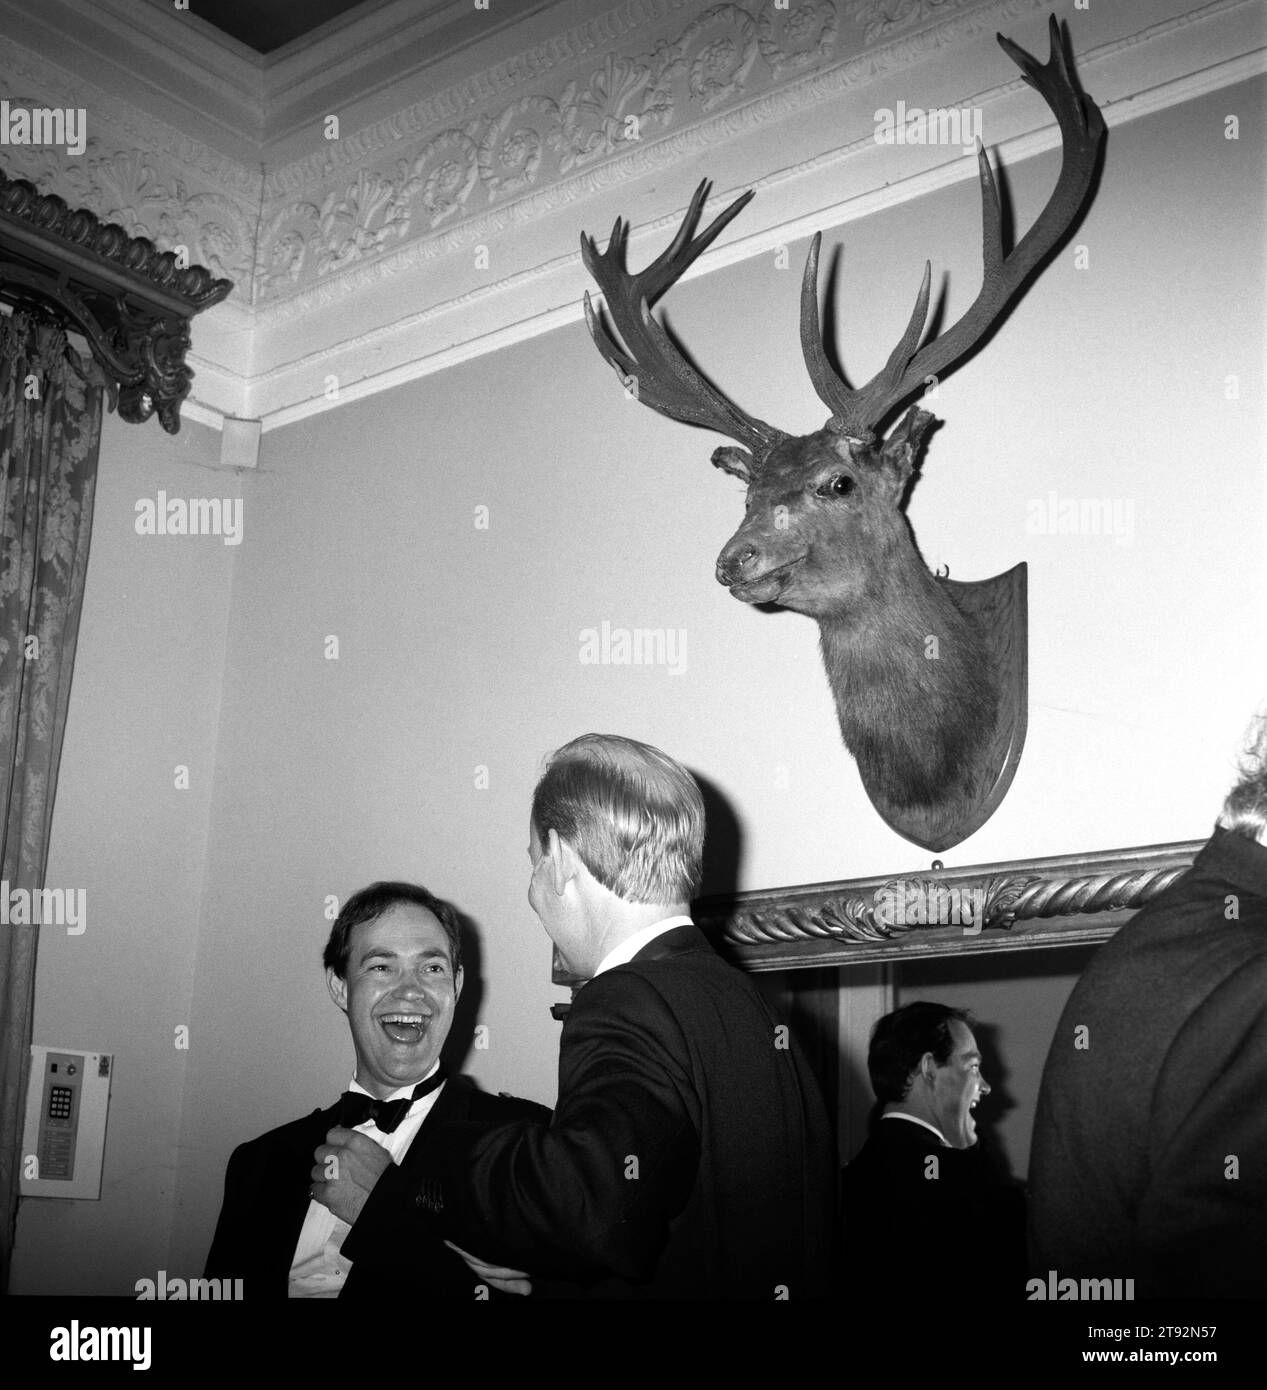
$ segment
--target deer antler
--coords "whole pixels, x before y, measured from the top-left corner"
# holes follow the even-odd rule
[[[848,388],[828,362],[820,334],[817,298],[817,269],[821,234],[815,236],[807,260],[802,289],[802,348],[817,393],[833,412],[831,428],[868,441],[883,418],[933,376],[941,374],[972,352],[1020,291],[1033,271],[1057,246],[1077,218],[1091,184],[1105,127],[1099,107],[1076,88],[1068,34],[1050,17],[1050,54],[1043,66],[1012,41],[998,34],[999,44],[1021,69],[1024,80],[1041,94],[1057,119],[1062,135],[1062,162],[1058,181],[1045,207],[1027,234],[1007,256],[1003,256],[999,194],[987,155],[977,141],[983,220],[983,285],[974,303],[950,329],[915,352],[927,315],[931,268],[927,262],[922,285],[907,329],[883,368],[870,382],[856,390]]]
[[[758,460],[787,435],[764,421],[748,416],[701,376],[681,355],[660,323],[650,314],[651,305],[671,286],[753,196],[752,190],[735,199],[700,235],[692,237],[710,187],[708,179],[699,184],[675,238],[660,256],[636,276],[629,273],[624,263],[629,226],[622,217],[616,220],[606,252],[600,255],[593,237],[581,234],[582,260],[604,294],[607,310],[627,350],[613,338],[586,292],[585,310],[588,327],[602,356],[626,380],[634,378],[639,401],[674,419],[708,427],[747,446]]]

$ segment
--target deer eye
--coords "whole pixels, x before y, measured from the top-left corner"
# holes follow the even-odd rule
[[[839,474],[832,477],[817,488],[817,495],[822,497],[839,498],[848,496],[854,488],[856,482],[849,474]]]

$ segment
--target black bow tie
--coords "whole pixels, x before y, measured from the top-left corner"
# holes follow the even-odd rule
[[[416,1086],[411,1094],[387,1102],[358,1092],[344,1092],[340,1098],[338,1120],[340,1127],[353,1128],[371,1119],[380,1131],[390,1134],[399,1126],[414,1102],[438,1088],[446,1078],[444,1070],[440,1068],[430,1077]]]

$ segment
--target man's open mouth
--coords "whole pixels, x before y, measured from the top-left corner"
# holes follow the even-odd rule
[[[379,1023],[388,1037],[394,1042],[407,1045],[419,1043],[426,1031],[427,1021],[426,1017],[420,1014],[408,1013],[394,1013],[380,1016]]]
[[[731,596],[747,603],[774,602],[787,586],[795,570],[807,556],[803,555],[751,579],[730,586]]]

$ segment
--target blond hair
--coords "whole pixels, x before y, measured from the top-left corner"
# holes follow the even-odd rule
[[[628,902],[667,905],[688,902],[699,888],[705,821],[703,798],[694,779],[680,764],[650,745],[615,735],[584,734],[553,753],[532,797],[532,821],[542,841],[551,828],[570,845],[597,881]]]
[[[1267,825],[1267,715],[1256,719],[1251,726],[1252,734],[1240,766],[1241,778],[1227,795],[1220,818],[1220,823],[1224,828],[1250,839],[1263,840]]]

